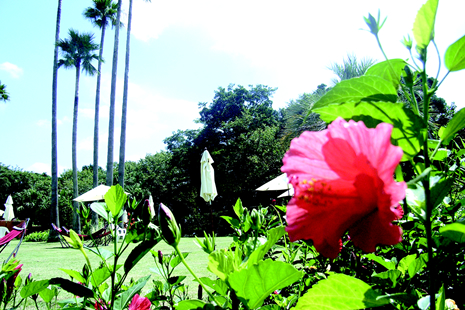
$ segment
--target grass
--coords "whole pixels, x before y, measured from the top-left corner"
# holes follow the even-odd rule
[[[69,248],[62,248],[59,242],[54,243],[34,242],[23,242],[16,257],[23,265],[21,275],[23,280],[30,272],[34,280],[38,280],[49,279],[55,277],[70,278],[59,268],[81,271],[85,263],[85,259],[81,253],[77,250]],[[196,238],[182,238],[179,246],[181,251],[189,253],[186,260],[190,267],[198,277],[209,277],[215,280],[216,276],[207,270],[208,262],[208,255],[199,247],[194,242]],[[150,271],[150,268],[155,268],[155,262],[150,252],[131,270],[128,276],[128,280],[132,278],[136,280],[150,274],[151,276],[149,281],[143,290],[143,294],[152,288],[151,284],[152,280],[162,280],[160,276]],[[197,291],[197,283],[193,282],[193,278],[182,263],[174,270],[174,275],[184,275],[188,277],[183,281],[189,286],[189,295],[195,296]],[[229,237],[216,237],[216,248],[227,248],[233,239]],[[0,259],[5,260],[17,244],[17,240],[13,240],[3,251],[0,255]],[[161,250],[163,254],[168,254],[172,252],[172,248],[162,241],[152,249],[156,251]],[[89,250],[88,253],[92,268],[97,268],[101,260]],[[137,244],[130,244],[129,248],[124,252],[123,257],[117,262],[123,264],[131,251]],[[112,251],[113,244],[101,248]],[[60,293],[59,299],[70,298]]]

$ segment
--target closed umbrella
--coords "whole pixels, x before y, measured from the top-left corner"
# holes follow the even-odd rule
[[[15,216],[14,217],[13,204],[13,200],[11,196],[12,195],[9,195],[4,206],[5,206],[4,219],[7,221],[11,221]]]
[[[217,195],[217,191],[215,181],[214,174],[214,170],[212,166],[213,160],[208,151],[206,150],[202,153],[201,164],[201,185],[200,196],[207,202],[211,203]]]

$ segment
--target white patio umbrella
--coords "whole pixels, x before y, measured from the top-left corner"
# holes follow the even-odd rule
[[[256,189],[258,191],[276,191],[287,190],[292,189],[292,185],[289,182],[287,177],[285,173],[284,173],[268,182]]]
[[[200,196],[207,202],[211,203],[217,195],[217,191],[215,181],[214,174],[214,170],[212,166],[213,160],[208,151],[206,150],[202,153],[201,164],[201,185]]]
[[[5,206],[4,219],[7,221],[11,221],[15,216],[14,217],[13,204],[13,200],[11,196],[12,195],[9,195],[4,206]]]
[[[104,196],[110,188],[109,186],[103,185],[99,185],[93,189],[81,195],[74,199],[72,200],[76,201],[81,202],[93,201],[104,200]],[[129,193],[124,192],[127,194]]]

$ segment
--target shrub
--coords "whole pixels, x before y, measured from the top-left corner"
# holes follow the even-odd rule
[[[49,232],[47,231],[41,231],[39,232],[34,232],[29,234],[24,237],[24,242],[46,242],[48,237]]]

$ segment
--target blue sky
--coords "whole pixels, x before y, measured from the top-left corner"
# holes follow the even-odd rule
[[[363,19],[369,13],[376,15],[379,9],[388,18],[380,34],[385,51],[390,58],[410,58],[400,42],[403,36],[410,33],[417,10],[422,6],[424,0],[285,1],[217,1],[162,1],[154,0],[150,3],[134,0],[133,26],[132,30],[126,159],[135,161],[164,149],[163,140],[177,130],[198,128],[194,121],[199,117],[198,102],[211,102],[217,87],[226,87],[231,83],[244,86],[261,84],[278,88],[273,99],[275,109],[283,107],[291,100],[323,83],[329,84],[334,75],[326,68],[333,62],[340,62],[349,53],[354,53],[358,58],[369,57],[382,61],[382,56],[372,35],[367,32]],[[0,104],[0,163],[23,170],[49,173],[51,158],[51,96],[53,53],[57,1],[0,1],[0,79],[6,86],[12,100]],[[71,141],[75,70],[60,69],[58,84],[58,162],[60,172],[71,167]],[[81,76],[78,129],[78,168],[92,163],[94,105],[96,77]],[[465,21],[461,15],[465,7],[465,1],[441,1],[436,22],[436,40],[442,58],[447,47],[465,34]],[[108,28],[105,40],[100,119],[99,166],[106,167],[110,79],[114,32]],[[60,38],[66,38],[70,28],[83,32],[94,32],[96,44],[100,42],[100,31],[83,18],[82,12],[93,3],[89,0],[72,1],[63,0]],[[115,128],[115,161],[118,160],[122,94],[126,37],[126,30],[122,29],[120,36]],[[448,75],[438,94],[461,107],[465,106],[463,91],[465,72]],[[428,69],[428,74],[435,77],[437,70],[437,56],[430,48],[431,65]],[[126,22],[128,1],[124,1],[122,21]],[[443,65],[440,78],[446,73]]]

